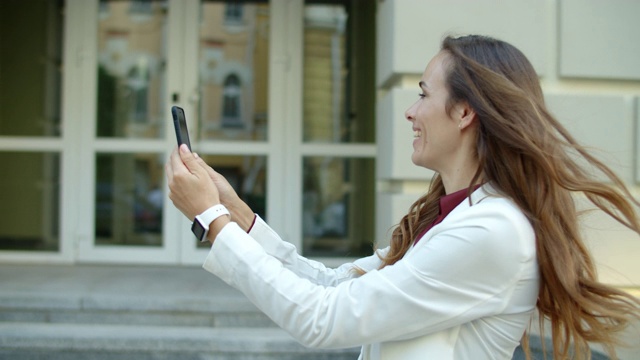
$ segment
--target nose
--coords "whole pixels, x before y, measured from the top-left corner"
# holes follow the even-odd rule
[[[415,103],[405,111],[404,115],[406,120],[411,121],[413,121],[415,118],[415,107],[417,102]]]

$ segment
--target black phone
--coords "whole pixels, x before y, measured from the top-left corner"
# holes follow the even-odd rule
[[[173,119],[174,126],[176,134],[178,145],[179,146],[182,144],[186,144],[191,151],[191,148],[188,131],[187,127],[185,114],[183,109],[177,106],[172,106],[171,110]]]

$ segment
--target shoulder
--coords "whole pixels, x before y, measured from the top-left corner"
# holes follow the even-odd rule
[[[516,227],[519,229],[529,229],[533,234],[533,229],[529,220],[517,204],[510,198],[502,194],[489,184],[486,184],[474,192],[471,196],[471,201],[466,201],[459,206],[461,211],[455,211],[450,220],[459,221],[466,219],[474,221],[487,221],[493,224],[498,223],[507,228]]]
[[[501,254],[506,256],[518,253],[521,258],[530,258],[535,255],[535,233],[532,225],[521,209],[510,199],[495,192],[480,191],[482,192],[473,194],[471,204],[466,200],[450,213],[440,225],[433,228],[427,235],[429,239],[435,241],[439,238],[454,236],[468,239],[463,244],[472,248],[488,250],[496,255]]]
[[[466,211],[466,216],[478,217],[488,220],[501,221],[520,226],[531,227],[531,223],[522,210],[516,205],[514,201],[506,197],[496,194],[492,194],[480,199],[476,202],[471,204]]]

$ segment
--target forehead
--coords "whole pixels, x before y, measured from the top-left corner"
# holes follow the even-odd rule
[[[427,87],[443,84],[446,74],[449,55],[445,52],[441,51],[433,57],[427,66],[422,76],[422,80]]]

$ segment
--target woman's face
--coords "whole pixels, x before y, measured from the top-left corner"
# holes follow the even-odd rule
[[[460,131],[458,122],[449,116],[446,110],[446,104],[449,97],[445,82],[447,53],[439,52],[429,63],[419,83],[420,88],[419,99],[405,112],[405,116],[412,124],[414,135],[412,160],[414,164],[442,173],[447,165],[455,163],[456,152],[460,144]]]

